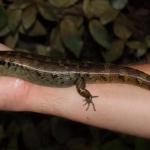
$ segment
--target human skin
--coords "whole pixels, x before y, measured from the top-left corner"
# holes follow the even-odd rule
[[[82,105],[84,104],[83,98],[77,92],[75,86],[67,88],[62,88],[46,87],[37,85],[17,78],[7,77],[0,77],[0,110],[19,111],[27,111],[48,114],[66,118],[68,119],[98,127],[120,132],[137,136],[148,138],[150,138],[150,91],[132,85],[126,84],[118,84],[114,83],[108,84],[87,84],[87,88],[93,95],[100,96],[93,99],[96,108],[95,112],[91,106],[88,111],[85,111],[86,107]],[[146,73],[150,74],[150,65],[139,65],[132,67],[142,71]],[[0,50],[12,50],[7,47],[1,44],[0,45]]]

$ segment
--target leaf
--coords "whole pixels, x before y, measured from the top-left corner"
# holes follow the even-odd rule
[[[78,0],[48,0],[50,4],[51,4],[56,7],[60,8],[61,7],[68,7],[76,3]]]
[[[147,47],[145,43],[140,41],[130,41],[125,44],[131,49],[136,50],[135,56],[137,57],[141,57],[142,56],[146,53],[147,49]]]
[[[150,147],[150,143],[148,139],[138,138],[137,137],[134,141],[135,145],[135,148],[133,149],[138,150],[148,150]]]
[[[0,138],[1,142],[3,139],[3,137],[4,139],[6,135],[2,124],[0,126]]]
[[[25,27],[24,29],[23,25],[20,25],[19,27],[19,31],[21,34],[25,34],[26,32]]]
[[[110,49],[112,45],[112,43],[108,32],[106,28],[103,26],[102,25],[98,20],[94,20],[90,21],[89,25],[89,29],[92,36],[97,43],[103,47],[107,49]]]
[[[8,143],[7,148],[11,150],[18,150],[19,148],[18,144],[18,140],[16,136],[13,137],[13,139],[12,137]]]
[[[61,57],[61,58],[65,56],[65,49],[62,42],[60,33],[58,29],[59,28],[54,28],[51,33],[50,38],[51,51],[50,54],[51,56],[56,58],[57,56],[57,58]]]
[[[50,21],[54,21],[57,20],[55,13],[53,9],[49,4],[50,3],[42,2],[44,3],[40,2],[38,3],[37,4],[37,5],[39,12],[43,18]]]
[[[129,0],[110,0],[110,2],[113,8],[121,10],[119,9],[122,9],[127,5],[128,1]]]
[[[11,4],[9,8],[12,9],[23,9],[27,7],[32,4],[32,1],[30,0],[16,0],[15,2]]]
[[[23,10],[22,19],[23,25],[25,29],[29,29],[35,22],[36,21],[36,17],[37,11],[35,7],[31,5],[32,6],[27,7]]]
[[[123,54],[124,46],[124,41],[120,40],[115,40],[112,44],[112,48],[110,50],[106,51],[105,50],[102,54],[106,62],[112,62],[118,59],[118,57],[119,59],[122,54]]]
[[[18,40],[18,34],[17,33],[15,34],[9,34],[5,39],[5,44],[8,46],[12,48],[15,48],[16,45]]]
[[[2,7],[0,7],[0,29],[2,29],[7,23],[7,18],[8,20],[5,9]]]
[[[78,58],[80,55],[82,49],[83,43],[83,42],[79,33],[79,29],[77,28],[75,24],[71,19],[67,18],[65,18],[60,24],[60,28],[61,38],[65,46]]]
[[[17,136],[18,136],[20,132],[20,128],[17,124],[16,121],[11,121],[9,124],[9,125],[6,131],[5,132],[6,135],[11,137],[12,135],[16,137]]]
[[[147,47],[149,47],[150,49],[150,35],[148,35],[145,37],[145,41],[147,45]]]
[[[82,137],[77,137],[79,138],[75,137],[77,138],[72,138],[67,141],[67,145],[68,149],[73,150],[87,150],[87,146],[86,139]],[[96,149],[91,148],[93,149],[91,150],[98,150],[98,148]],[[90,148],[88,148],[88,150],[92,149]]]
[[[112,8],[110,9],[109,9],[102,14],[100,18],[102,24],[107,24],[114,20],[115,20],[119,13],[119,11],[113,8]]]
[[[111,7],[109,1],[110,0],[84,0],[83,3],[83,9],[86,16],[86,17],[90,18],[95,17],[99,17],[106,11],[110,9],[111,9]]]
[[[41,55],[48,56],[50,52],[50,46],[40,45],[42,44],[36,44],[35,46],[37,47],[35,48],[37,53],[37,54]]]
[[[0,37],[2,37],[8,34],[9,34],[10,30],[9,30],[8,26],[6,26],[0,30]]]
[[[22,14],[22,10],[18,9],[14,9],[16,10],[8,10],[8,26],[12,32],[15,32],[21,21]]]
[[[21,127],[22,129],[22,133],[21,131],[22,135],[22,138],[24,145],[25,143],[26,149],[32,150],[30,149],[35,150],[40,148],[42,144],[41,143],[41,138],[42,140],[40,133],[40,132],[34,124],[34,123],[30,121],[26,121]]]
[[[116,140],[118,139],[107,142],[104,144],[102,146],[101,150],[108,150],[112,149],[113,146],[113,149],[118,150],[129,150],[121,140]]]
[[[69,126],[69,122],[63,119],[62,119],[55,117],[51,119],[51,129],[52,135],[57,141],[58,142],[62,144],[63,143],[69,140],[73,132],[72,133],[72,129],[70,125]]]
[[[43,25],[37,20],[35,23],[35,24],[31,30],[28,35],[33,36],[42,36],[47,34],[47,32]]]
[[[83,23],[83,17],[77,16],[66,16],[64,17],[70,20],[74,23],[77,28],[78,28],[82,27]]]
[[[137,49],[141,47],[142,43],[143,42],[137,41],[129,41],[125,44],[130,48],[133,49]]]
[[[132,27],[133,26],[133,22],[132,21],[128,16],[121,13],[120,13],[118,17],[116,18],[115,23],[121,24],[127,27]]]
[[[122,39],[129,39],[127,38],[131,37],[132,34],[130,30],[124,25],[119,23],[115,23],[114,26],[114,32],[116,36]]]

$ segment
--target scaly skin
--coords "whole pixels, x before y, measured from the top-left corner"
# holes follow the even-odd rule
[[[2,51],[0,54],[0,76],[11,76],[16,77],[41,85],[46,86],[65,87],[75,85],[79,94],[85,98],[85,105],[87,105],[87,111],[91,103],[94,110],[96,110],[92,99],[93,98],[98,96],[92,96],[92,95],[86,88],[86,83],[121,83],[132,84],[150,90],[150,76],[138,70],[127,67],[113,65],[103,64],[81,63],[74,62],[74,63],[67,61],[56,61],[44,56],[32,55],[27,53],[19,52],[14,52]]]

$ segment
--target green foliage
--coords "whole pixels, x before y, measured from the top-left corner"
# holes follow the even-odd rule
[[[113,40],[112,47],[112,48],[106,51],[102,52],[102,54],[106,62],[112,62],[118,59],[118,57],[119,59],[122,54],[123,54],[124,46],[124,41],[120,40],[115,40],[114,42]]]
[[[8,13],[8,26],[9,28],[12,32],[13,33],[17,32],[17,30],[20,24],[22,17],[22,10],[18,9],[9,9],[7,15]]]
[[[37,3],[38,9],[39,12],[44,19],[51,21],[55,21],[57,17],[56,16],[54,10],[50,4],[45,2],[46,3],[42,2],[39,1],[39,3]]]
[[[7,23],[7,17],[5,9],[2,7],[0,7],[0,29],[2,29]]]
[[[26,7],[23,11],[22,18],[22,22],[24,29],[28,30],[35,22],[36,20],[37,11],[35,7],[31,5],[32,6]]]
[[[18,1],[13,1],[9,3],[5,3],[5,1],[1,1],[0,12],[0,35],[2,42],[14,49],[27,49],[33,51],[33,50],[40,54],[48,55],[52,57],[59,57],[63,58],[71,54],[76,58],[81,58],[83,54],[89,53],[91,55],[95,53],[99,52],[95,57],[103,58],[102,62],[103,61],[109,62],[113,62],[117,60],[122,57],[125,52],[127,55],[134,54],[135,59],[145,55],[150,47],[150,43],[149,32],[145,29],[143,27],[140,23],[143,22],[144,14],[146,17],[146,12],[150,10],[145,8],[137,9],[135,15],[134,14],[135,8],[129,6],[128,0],[58,0],[49,0],[45,1],[41,0],[36,1],[34,0],[20,0]],[[139,18],[142,20],[140,22],[135,18]]]
[[[66,142],[71,138],[72,134],[73,134],[72,129],[68,122],[62,119],[58,118],[55,118],[55,117],[51,119],[51,132],[53,136],[57,141],[57,142],[61,144]]]
[[[113,7],[110,6],[109,0],[84,0],[83,5],[83,9],[85,14],[87,18],[92,18],[96,17],[100,18],[103,14],[104,13]]]
[[[65,46],[76,55],[77,59],[80,55],[83,44],[81,37],[80,30],[80,29],[74,20],[70,17],[66,17],[61,21],[60,26],[60,30],[61,38]]]
[[[131,136],[108,131],[97,128],[92,127],[82,124],[74,122],[61,118],[49,116],[33,113],[27,113],[0,112],[0,143],[1,149],[10,150],[17,150],[21,149],[34,150],[34,149],[39,150],[59,150],[63,149],[70,150],[111,150],[112,148],[116,150],[132,150],[134,147],[134,150],[146,150],[150,149],[150,144],[149,140],[138,138]]]
[[[119,140],[115,139],[117,140],[113,140],[108,142],[102,146],[102,150],[110,150],[112,147],[116,150],[128,150],[130,149],[126,147],[124,143]]]
[[[68,7],[76,3],[78,0],[49,0],[49,3],[56,7],[60,8],[61,7]]]
[[[146,52],[148,48],[147,47],[146,43],[139,41],[129,41],[128,43],[127,41],[127,46],[131,49],[136,50],[136,53],[135,53],[137,57],[139,57],[143,56]]]
[[[113,7],[113,8],[118,9],[122,9],[127,5],[128,1],[129,0],[110,0],[110,2]]]
[[[91,34],[96,42],[105,48],[109,50],[110,48],[111,50],[112,44],[112,43],[108,32],[106,28],[103,26],[102,25],[98,20],[93,20],[91,21],[90,21],[89,25],[89,29]]]
[[[124,24],[116,23],[114,25],[114,33],[118,38],[126,40],[126,39],[130,38],[132,33],[131,32]]]

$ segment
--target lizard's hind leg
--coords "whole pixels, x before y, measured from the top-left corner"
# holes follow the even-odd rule
[[[84,101],[85,101],[84,105],[87,105],[86,112],[89,108],[91,103],[92,107],[93,105],[93,110],[96,111],[96,110],[95,106],[93,102],[93,98],[99,97],[97,96],[92,96],[90,92],[86,89],[86,85],[85,81],[83,77],[79,77],[76,82],[76,88],[79,94],[85,98]]]

